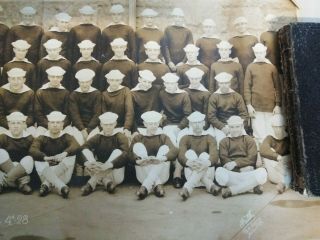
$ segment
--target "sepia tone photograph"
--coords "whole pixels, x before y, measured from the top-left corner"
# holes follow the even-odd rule
[[[286,0],[198,0],[64,0],[1,0],[0,6],[0,239],[8,240],[139,239],[171,240],[188,239],[228,240],[257,239],[320,239],[320,232],[317,228],[320,204],[296,155],[296,139],[292,129],[292,92],[289,86],[286,49],[283,43],[284,28],[303,20],[316,17],[310,7],[300,1]]]

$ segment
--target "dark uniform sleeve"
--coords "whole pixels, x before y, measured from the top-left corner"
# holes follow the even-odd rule
[[[247,156],[245,157],[232,158],[231,160],[235,161],[237,163],[237,167],[240,168],[248,166],[253,166],[254,168],[257,160],[257,147],[255,142],[252,138],[248,136],[244,136],[244,143],[246,144],[247,152]]]
[[[161,138],[164,143],[163,145],[167,145],[169,147],[169,151],[166,156],[167,157],[167,161],[175,161],[178,155],[178,150],[173,144],[168,136],[163,134],[161,137]]]
[[[35,95],[34,110],[34,114],[36,121],[38,124],[38,126],[42,126],[46,128],[47,128],[48,124],[48,121],[46,117],[42,108],[41,95],[42,90],[38,90]]]
[[[135,62],[136,62],[136,51],[135,36],[135,32],[130,27],[128,34],[128,46],[130,50],[130,56],[128,56],[129,58]]]
[[[214,68],[214,64],[212,64],[210,68],[209,80],[208,89],[211,92],[209,93],[213,93],[215,89],[217,89],[216,85],[216,81],[215,79],[216,73]]]
[[[3,100],[3,96],[1,94],[0,97],[0,126],[4,127],[4,128],[8,129],[8,125],[5,112],[5,108]],[[3,91],[3,89],[0,89],[0,93],[4,92]]]
[[[40,137],[35,138],[32,143],[29,150],[30,155],[32,156],[35,161],[44,161],[44,157],[46,157],[46,155],[45,153],[41,151],[42,144],[45,144],[43,136],[38,136]]]
[[[69,95],[70,97],[69,91],[65,90],[67,91],[67,94],[65,96],[63,110],[63,114],[67,115],[66,116],[65,120],[64,121],[64,127],[65,127],[71,124],[71,122],[69,114]]]
[[[239,89],[241,90],[238,92],[242,95],[240,96],[244,96],[244,75],[242,66],[239,63],[239,68],[236,72],[236,77],[239,84]]]
[[[244,82],[244,96],[245,104],[247,105],[251,104],[251,95],[252,95],[251,91],[252,87],[252,74],[251,70],[250,65],[249,65],[246,70]]]
[[[267,136],[263,141],[260,147],[260,151],[261,157],[271,159],[276,161],[278,156],[280,155],[276,153],[277,152],[271,150],[272,146],[272,138],[271,136]]]
[[[80,115],[79,108],[76,98],[76,96],[75,92],[74,92],[70,94],[69,101],[69,108],[70,118],[72,122],[73,125],[81,131],[85,128],[84,124],[83,123]]]
[[[98,126],[99,122],[99,118],[97,118],[101,115],[102,107],[102,96],[99,90],[98,93],[96,96],[94,108],[94,114],[91,119],[89,123],[87,128],[88,132],[91,132],[94,128]]]
[[[181,164],[182,166],[186,167],[186,163],[188,160],[185,155],[185,154],[188,149],[188,135],[187,135],[183,137],[182,138],[180,141],[179,145],[178,160]]]
[[[163,44],[164,42],[163,51],[164,57],[167,64],[170,64],[168,63],[172,62],[171,55],[170,57],[170,52],[168,43],[170,42],[170,36],[169,38],[168,28],[166,28],[164,32],[164,37]]]
[[[242,96],[236,94],[235,96],[237,96],[236,103],[237,101],[237,108],[239,112],[239,116],[244,120],[244,126],[247,127],[248,125],[248,121],[249,117],[246,106],[242,97]]]
[[[208,104],[208,110],[207,114],[209,123],[214,127],[221,130],[224,126],[225,128],[225,124],[218,119],[217,116],[217,111],[218,105],[217,107],[219,95],[217,94],[212,94],[209,99]]]
[[[141,140],[143,136],[144,135],[139,134],[135,136],[132,140],[130,145],[128,157],[130,161],[134,164],[136,164],[136,160],[140,159],[139,158],[133,151],[133,147],[135,143],[141,142]]]
[[[75,139],[75,138],[71,136],[68,134],[66,134],[66,138],[67,144],[66,149],[63,151],[68,153],[68,156],[71,156],[77,154],[80,149],[80,145],[78,143]]]
[[[32,93],[30,97],[31,98],[27,109],[27,114],[26,112],[27,118],[26,123],[28,127],[33,126],[34,122],[34,93],[32,90]]]
[[[126,89],[125,104],[125,116],[124,129],[128,129],[130,132],[133,126],[134,118],[134,110],[133,106],[132,97],[131,93],[129,89]]]
[[[13,48],[11,44],[14,40],[15,41],[14,31],[10,30],[9,30],[7,35],[4,51],[4,59],[6,63],[13,59],[13,52],[12,50]]]
[[[278,71],[274,65],[273,66],[273,70],[272,75],[275,91],[276,96],[275,97],[275,102],[276,100],[275,105],[276,105],[280,107],[281,105],[281,87],[279,77]]]
[[[212,136],[208,135],[207,134],[207,138],[208,142],[207,141],[209,151],[208,152],[208,153],[210,157],[211,167],[213,166],[217,166],[219,162],[219,159],[217,147],[217,143],[216,141]]]
[[[188,126],[188,122],[187,118],[192,112],[191,101],[188,94],[186,92],[185,95],[183,99],[182,105],[183,113],[184,116],[180,122],[178,126],[179,129],[182,129]]]
[[[122,154],[118,157],[112,161],[113,165],[113,168],[121,168],[126,165],[128,156],[129,148],[128,140],[126,136],[124,134],[120,133],[119,133],[115,136],[117,136],[118,148],[119,149],[122,151]]]

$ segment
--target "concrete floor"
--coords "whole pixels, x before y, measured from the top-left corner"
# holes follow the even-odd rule
[[[186,202],[182,202],[176,189],[169,185],[165,185],[166,195],[163,200],[151,195],[143,201],[137,200],[135,195],[138,185],[126,184],[119,186],[114,196],[99,190],[86,197],[81,197],[80,187],[72,187],[69,200],[62,199],[59,195],[52,193],[44,198],[38,197],[37,191],[30,196],[25,196],[20,193],[12,191],[1,195],[0,200],[0,239],[10,240],[43,239],[69,240],[74,239],[97,240],[101,239],[124,240],[128,239],[133,240],[185,240],[264,239],[268,240],[305,239],[320,239],[320,200],[315,198],[307,198],[291,190],[281,195],[277,194],[274,185],[268,183],[264,187],[264,195],[257,195],[249,193],[224,200],[221,196],[215,197],[206,193],[204,189],[196,189]],[[20,221],[21,215],[24,222]]]

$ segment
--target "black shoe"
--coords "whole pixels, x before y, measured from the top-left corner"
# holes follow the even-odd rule
[[[31,187],[27,184],[25,184],[19,187],[19,191],[26,195],[28,195],[32,194],[32,190],[33,191]]]
[[[49,187],[45,184],[41,184],[39,191],[39,195],[40,197],[44,197],[48,195],[49,193]]]
[[[261,185],[257,185],[257,186],[253,188],[253,192],[256,194],[261,195],[263,193],[262,186]]]
[[[143,186],[141,186],[137,192],[136,193],[136,194],[140,200],[142,200],[146,198],[148,194],[148,193],[147,189]]]
[[[183,184],[183,181],[181,177],[177,177],[173,178],[173,186],[176,188],[182,188]]]
[[[179,194],[182,198],[184,201],[188,199],[187,198],[191,197],[190,196],[190,195],[187,189],[185,188],[183,188],[179,193]]]
[[[214,184],[213,184],[210,189],[210,193],[214,196],[218,196],[221,190],[221,188],[217,186]]]
[[[86,184],[81,188],[82,196],[86,196],[93,192],[93,190],[90,184],[88,183]]]
[[[158,184],[154,189],[154,192],[157,197],[163,197],[165,194],[165,190],[164,192],[163,186],[162,184]]]
[[[113,182],[108,182],[108,183],[105,188],[108,193],[113,194],[115,192],[116,186]]]
[[[232,192],[231,192],[230,188],[226,187],[228,188],[223,188],[222,191],[222,196],[224,199],[228,198],[232,196]]]
[[[61,194],[64,199],[67,199],[70,191],[68,187],[66,186],[65,186],[61,188]]]

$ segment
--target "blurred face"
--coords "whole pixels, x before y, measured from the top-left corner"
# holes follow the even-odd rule
[[[147,16],[145,17],[144,18],[144,24],[148,27],[153,27],[154,25],[154,17]]]
[[[198,122],[189,122],[189,125],[192,130],[194,135],[199,136],[202,134],[203,128],[205,125],[205,121],[202,121]]]
[[[115,53],[113,54],[117,57],[123,57],[125,55],[125,51],[127,47],[126,45],[123,45],[119,46],[113,46],[111,47],[113,52]]]
[[[60,133],[63,129],[64,121],[49,121],[48,124],[48,128],[49,132],[53,135],[56,135]]]
[[[152,82],[147,80],[140,77],[139,76],[138,82],[139,80],[140,86],[142,89],[142,90],[146,91],[150,89],[152,86]]]
[[[190,83],[190,87],[196,88],[200,86],[200,82],[202,78],[200,77],[196,78],[189,78]]]
[[[26,15],[22,14],[22,21],[25,25],[29,25],[33,24],[34,20],[34,15]]]
[[[266,55],[266,50],[262,50],[264,51],[254,51],[255,57],[256,55],[256,60],[259,61],[263,61],[265,59]]]
[[[272,127],[274,131],[275,137],[278,139],[283,139],[287,134],[285,130],[285,126],[272,126]]]
[[[228,93],[230,88],[231,83],[230,81],[228,82],[218,82],[218,85],[222,93]]]
[[[154,61],[159,59],[160,51],[160,49],[146,49],[146,54],[150,60]]]
[[[179,26],[183,26],[184,22],[184,17],[182,16],[173,16],[173,20],[175,25]]]
[[[186,52],[186,56],[188,61],[192,62],[196,61],[199,53],[198,51],[189,51],[191,52]]]
[[[242,34],[246,32],[247,32],[247,23],[245,22],[240,22],[235,24],[235,28],[238,33]]]
[[[81,17],[83,23],[92,23],[93,21],[93,15],[88,15],[82,14]]]
[[[123,14],[121,13],[113,13],[111,14],[112,20],[114,23],[120,23],[122,20]]]
[[[241,136],[243,128],[243,124],[236,124],[232,125],[228,125],[230,132],[231,137],[236,137]]]
[[[88,59],[91,58],[91,55],[93,51],[93,48],[80,48],[80,52],[82,56],[84,59]]]
[[[86,92],[85,93],[89,91],[92,83],[92,80],[88,80],[90,81],[78,81],[80,88],[82,91],[82,92]]]
[[[215,26],[211,25],[203,25],[203,30],[204,34],[209,35],[213,35],[215,30]]]
[[[56,20],[58,21],[56,23],[58,28],[62,31],[63,31],[67,32],[69,29],[69,22],[60,20]]]
[[[50,83],[50,86],[53,87],[59,87],[63,78],[63,76],[60,76],[48,75],[48,79]]]
[[[113,130],[114,130],[117,124],[117,122],[109,124],[105,124],[101,123],[100,125],[103,131],[104,135],[109,136],[111,136],[113,134]]]
[[[8,123],[9,131],[11,132],[12,136],[16,137],[20,137],[22,135],[24,128],[25,130],[26,123],[23,121],[9,121]]]
[[[227,48],[219,48],[219,51],[218,49],[221,59],[225,59],[229,58],[229,57],[231,53],[231,49]]]
[[[146,121],[143,122],[145,127],[146,127],[147,133],[149,135],[155,135],[156,132],[160,124],[159,120],[158,122],[144,122]]]
[[[174,93],[178,88],[178,82],[164,82],[165,90],[170,93]]]
[[[107,81],[111,90],[117,90],[120,86],[122,82],[122,79],[107,79]]]
[[[62,50],[60,46],[59,48],[47,49],[46,50],[48,54],[48,57],[51,59],[57,59],[60,55],[60,51]]]
[[[275,20],[270,20],[272,21],[268,21],[267,24],[268,30],[272,31],[276,31],[277,29],[277,21]]]
[[[29,49],[23,49],[13,48],[13,53],[14,51],[15,56],[17,59],[18,60],[22,60],[26,57],[28,50]]]
[[[26,78],[24,77],[8,77],[8,80],[10,88],[13,92],[19,92],[23,87],[24,82],[25,84]]]

